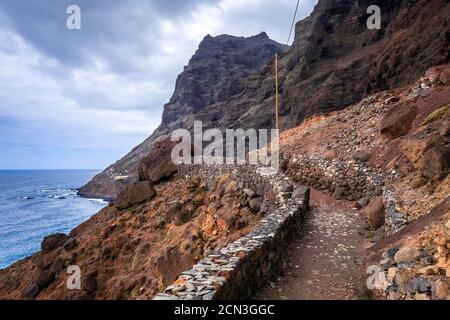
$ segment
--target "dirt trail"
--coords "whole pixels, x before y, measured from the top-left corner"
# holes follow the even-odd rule
[[[306,300],[329,299],[359,299],[364,297],[365,291],[365,274],[363,268],[364,248],[367,243],[364,234],[364,219],[361,212],[352,209],[352,203],[348,201],[339,201],[317,190],[312,190],[311,199],[311,212],[297,238],[293,241],[288,250],[288,265],[283,275],[279,277],[275,283],[271,283],[268,287],[257,295],[256,299],[293,299]]]

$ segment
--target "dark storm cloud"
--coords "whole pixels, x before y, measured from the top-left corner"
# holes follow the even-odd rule
[[[139,46],[143,37],[150,38],[142,32],[156,28],[156,19],[166,16],[173,17],[181,15],[201,3],[207,3],[211,1],[186,0],[164,1],[138,0],[129,1],[125,0],[77,0],[1,0],[0,7],[6,13],[7,23],[29,42],[43,52],[69,65],[76,65],[88,63],[90,51],[96,51],[107,48],[120,70],[124,58],[110,50],[113,44],[118,47],[128,45],[131,49],[137,51],[146,49]],[[72,4],[80,5],[82,12],[82,27],[88,32],[73,32],[66,28],[66,8]],[[146,46],[157,46],[156,42],[147,41]]]

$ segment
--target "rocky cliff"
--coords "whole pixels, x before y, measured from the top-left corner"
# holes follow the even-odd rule
[[[281,53],[280,68],[281,119],[282,130],[294,127],[304,119],[310,116],[344,108],[373,93],[403,86],[413,82],[430,67],[449,62],[450,4],[445,0],[419,0],[415,1],[399,0],[320,0],[310,16],[297,23],[293,47],[287,48],[269,39],[265,33],[249,38],[239,38],[228,36],[206,37],[182,74],[178,77],[174,94],[165,108],[161,125],[149,138],[116,163],[109,167],[80,190],[81,195],[104,197],[115,197],[117,190],[116,176],[129,176],[132,181],[136,176],[137,162],[152,150],[154,142],[167,137],[173,129],[183,127],[189,129],[195,120],[202,120],[205,127],[232,128],[251,128],[271,127],[274,123],[273,111],[275,91],[273,65],[274,52]],[[369,16],[366,12],[369,5],[378,5],[381,9],[383,27],[379,30],[369,30],[365,24]]]
[[[225,127],[236,121],[239,117],[241,110],[248,107],[249,103],[238,105],[232,101],[241,99],[257,88],[255,84],[261,70],[276,53],[282,54],[288,47],[269,39],[266,33],[262,32],[258,35],[246,38],[223,35],[215,37],[207,35],[200,44],[198,49],[177,79],[174,93],[169,102],[165,105],[161,124],[150,137],[124,157],[108,168],[97,176],[79,191],[80,195],[84,196],[106,198],[114,198],[123,183],[117,182],[117,177],[128,177],[124,183],[136,180],[138,162],[149,153],[157,142],[165,139],[172,130],[179,128],[191,129],[194,119],[202,120],[205,127]]]

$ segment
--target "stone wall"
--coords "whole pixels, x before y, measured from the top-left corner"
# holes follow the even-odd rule
[[[214,176],[229,172],[242,178],[250,183],[260,179],[268,184],[276,196],[276,209],[264,216],[252,232],[222,248],[219,252],[213,252],[200,261],[190,270],[183,272],[175,282],[161,293],[155,296],[154,300],[210,300],[243,299],[251,297],[257,289],[261,288],[280,271],[283,263],[283,250],[294,235],[296,230],[303,222],[309,203],[309,189],[300,187],[295,190],[289,178],[281,174],[274,174],[270,169],[244,165],[246,166],[191,166],[179,169],[182,174],[195,174],[212,180]]]
[[[364,203],[364,199],[372,199],[378,196],[382,196],[385,208],[385,230],[386,234],[391,234],[401,229],[407,222],[398,208],[398,204],[394,192],[386,181],[395,177],[392,176],[386,177],[375,169],[366,164],[362,154],[359,159],[326,159],[312,155],[294,155],[296,156],[284,155],[282,169],[297,183],[314,187],[330,194],[337,199],[345,199],[351,201],[356,201]]]
[[[364,197],[374,197],[382,194],[383,182],[383,177],[372,168],[366,165],[363,161],[335,159],[330,160],[311,155],[297,155],[292,157],[288,157],[284,159],[285,170],[289,176],[293,178],[295,182],[314,187],[320,190],[326,191],[332,194],[336,199],[346,199],[352,201],[356,201]]]

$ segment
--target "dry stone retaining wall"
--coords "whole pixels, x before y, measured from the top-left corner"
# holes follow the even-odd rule
[[[309,202],[309,189],[305,188],[295,190],[289,178],[281,174],[275,174],[268,168],[258,168],[246,165],[247,166],[201,166],[180,169],[182,174],[196,174],[210,177],[230,171],[235,175],[242,177],[247,174],[249,179],[261,179],[267,182],[276,194],[276,209],[264,216],[252,232],[223,248],[218,252],[213,252],[200,261],[190,270],[183,272],[175,282],[161,293],[155,296],[154,300],[208,300],[243,299],[251,297],[254,292],[265,285],[281,269],[283,261],[283,250],[294,235],[296,230],[302,222],[306,214]]]
[[[393,176],[385,177],[375,169],[370,167],[365,162],[351,159],[334,159],[330,160],[312,155],[297,155],[285,158],[285,170],[289,176],[293,178],[295,182],[313,187],[328,192],[338,199],[346,199],[350,201],[357,201],[363,198],[373,198],[377,196],[383,196],[385,207],[385,229],[387,234],[394,233],[407,223],[403,215],[398,208],[394,193],[389,187],[385,180],[394,178]]]
[[[340,159],[334,159],[330,160],[321,158],[313,155],[300,155],[287,159],[286,170],[288,174],[301,184],[312,186],[318,189],[331,192],[336,198],[356,201],[364,197],[373,197],[381,195],[383,184],[383,177],[373,169],[363,163],[352,160],[341,161]]]

